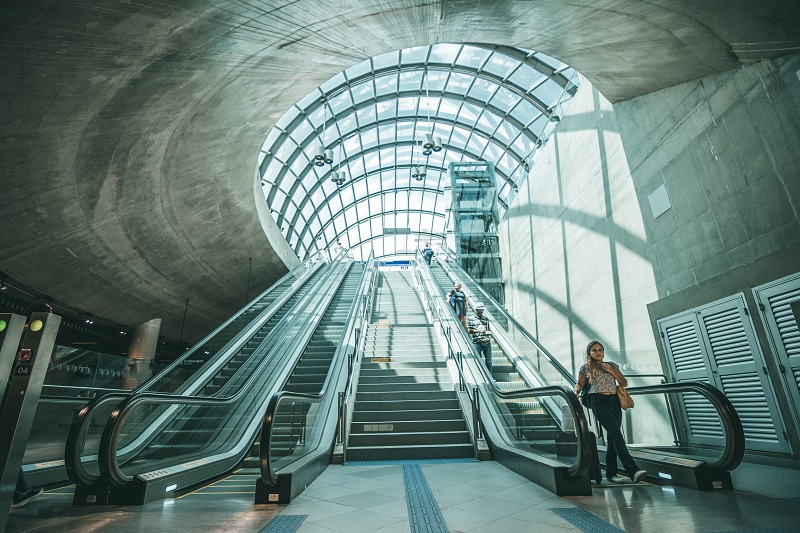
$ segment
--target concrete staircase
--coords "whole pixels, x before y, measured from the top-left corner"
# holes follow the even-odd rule
[[[473,449],[462,411],[457,400],[453,384],[432,326],[427,321],[423,307],[409,273],[387,272],[382,275],[377,294],[373,319],[366,332],[366,347],[362,361],[347,450],[348,460],[424,459],[473,457]]]

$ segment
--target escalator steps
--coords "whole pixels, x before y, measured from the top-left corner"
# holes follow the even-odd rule
[[[277,515],[263,528],[258,533],[293,533],[297,531],[308,516],[309,515]]]

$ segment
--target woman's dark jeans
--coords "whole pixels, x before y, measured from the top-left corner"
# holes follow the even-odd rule
[[[628,450],[621,431],[622,412],[617,395],[591,394],[591,408],[595,417],[606,432],[607,451],[606,456],[606,477],[611,478],[618,474],[617,457],[620,459],[625,470],[632,479],[639,469]]]

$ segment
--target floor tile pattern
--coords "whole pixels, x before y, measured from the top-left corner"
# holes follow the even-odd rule
[[[418,465],[450,533],[577,533],[584,530],[550,509],[582,509],[607,524],[627,533],[800,533],[800,505],[783,499],[760,496],[740,491],[700,492],[684,488],[641,483],[593,486],[593,496],[558,497],[497,463],[468,461],[455,463],[441,462]],[[141,506],[72,506],[72,489],[48,490],[25,507],[12,511],[6,531],[10,533],[56,532],[61,533],[129,533],[169,531],[257,533],[276,516],[307,515],[297,533],[407,533],[411,531],[403,473],[403,464],[356,466],[348,464],[330,466],[289,505],[254,505],[251,481],[241,483],[237,478],[183,498],[162,500]]]

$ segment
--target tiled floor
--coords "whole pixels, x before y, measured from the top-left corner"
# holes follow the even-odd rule
[[[448,464],[419,464],[449,532],[568,532],[572,531],[615,532],[704,532],[743,531],[800,532],[800,504],[732,491],[710,493],[648,484],[596,487],[592,497],[559,498],[494,462],[469,462]],[[224,488],[138,507],[72,507],[69,491],[47,493],[11,515],[7,529],[9,533],[34,531],[75,532],[92,531],[122,533],[139,531],[158,532],[207,531],[260,532],[275,515],[307,515],[297,531],[305,533],[359,532],[407,533],[412,531],[406,499],[402,464],[388,465],[332,465],[302,494],[287,506],[252,505],[253,497],[243,484],[226,492]],[[563,516],[579,518],[571,522]]]

